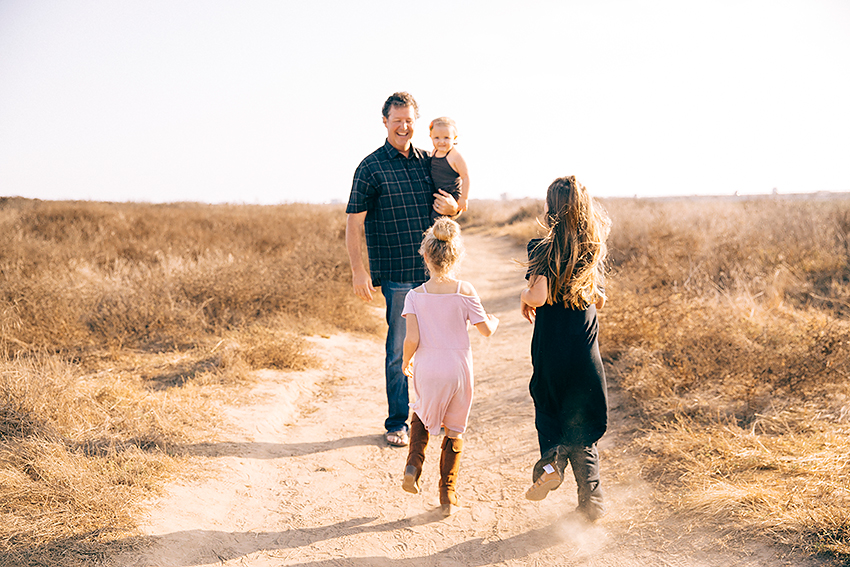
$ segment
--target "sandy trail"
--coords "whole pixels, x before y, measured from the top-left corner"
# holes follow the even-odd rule
[[[400,487],[407,450],[387,447],[382,438],[386,403],[383,385],[383,343],[379,339],[344,334],[312,339],[324,361],[323,368],[302,372],[265,372],[241,406],[221,408],[231,426],[218,442],[188,448],[204,472],[172,482],[165,496],[151,502],[140,527],[151,543],[140,552],[112,558],[109,565],[133,567],[176,567],[223,565],[276,566],[483,566],[487,565],[680,566],[740,566],[815,565],[761,544],[724,548],[720,539],[684,522],[674,526],[654,524],[652,490],[638,480],[639,466],[620,449],[631,425],[618,402],[616,389],[611,392],[611,428],[600,444],[602,476],[609,512],[597,525],[587,526],[571,514],[577,502],[572,479],[539,504],[523,499],[538,452],[527,385],[530,374],[529,344],[532,328],[519,314],[518,295],[524,284],[523,271],[510,263],[524,252],[508,240],[468,234],[462,277],[474,283],[487,310],[501,318],[501,327],[489,340],[472,331],[476,392],[460,471],[458,493],[463,510],[446,520],[440,514],[437,494],[439,443],[435,437],[428,448],[419,496],[407,494]]]

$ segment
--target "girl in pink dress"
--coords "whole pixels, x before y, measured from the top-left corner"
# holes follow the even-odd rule
[[[402,368],[408,377],[412,377],[416,400],[410,404],[413,411],[409,452],[404,475],[403,490],[415,494],[419,493],[419,479],[430,434],[439,435],[441,428],[445,429],[440,462],[440,500],[442,513],[447,516],[453,513],[457,504],[455,492],[459,461],[463,446],[462,434],[466,428],[473,396],[473,372],[468,323],[472,324],[485,336],[489,337],[497,328],[499,319],[486,313],[472,285],[452,277],[463,253],[459,225],[451,219],[439,218],[425,234],[420,250],[431,279],[407,293],[402,315],[406,318],[406,335],[404,343]]]

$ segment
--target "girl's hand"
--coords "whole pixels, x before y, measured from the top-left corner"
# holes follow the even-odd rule
[[[536,314],[536,308],[524,302],[521,302],[521,311],[524,318],[533,324]]]
[[[408,363],[403,369],[403,373],[409,378],[413,378],[413,360],[411,359]]]

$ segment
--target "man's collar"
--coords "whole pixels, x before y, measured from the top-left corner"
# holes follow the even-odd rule
[[[384,148],[387,153],[389,158],[394,158],[397,156],[407,159],[421,159],[425,156],[425,152],[415,147],[411,144],[408,156],[404,156],[401,152],[391,145],[389,141],[385,140]]]

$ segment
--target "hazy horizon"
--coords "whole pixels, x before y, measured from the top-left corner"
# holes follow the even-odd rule
[[[841,0],[684,3],[671,0],[597,2],[445,2],[387,7],[380,2],[272,2],[129,0],[120,3],[5,0],[0,8],[0,194],[31,198],[155,202],[324,202],[346,200],[357,163],[386,139],[379,109],[388,95],[401,89],[413,93],[421,108],[413,144],[430,150],[427,123],[436,116],[451,115],[459,125],[459,146],[471,169],[471,198],[542,197],[552,178],[574,174],[598,197],[649,197],[850,191],[850,170],[845,166],[850,150],[850,3]]]

